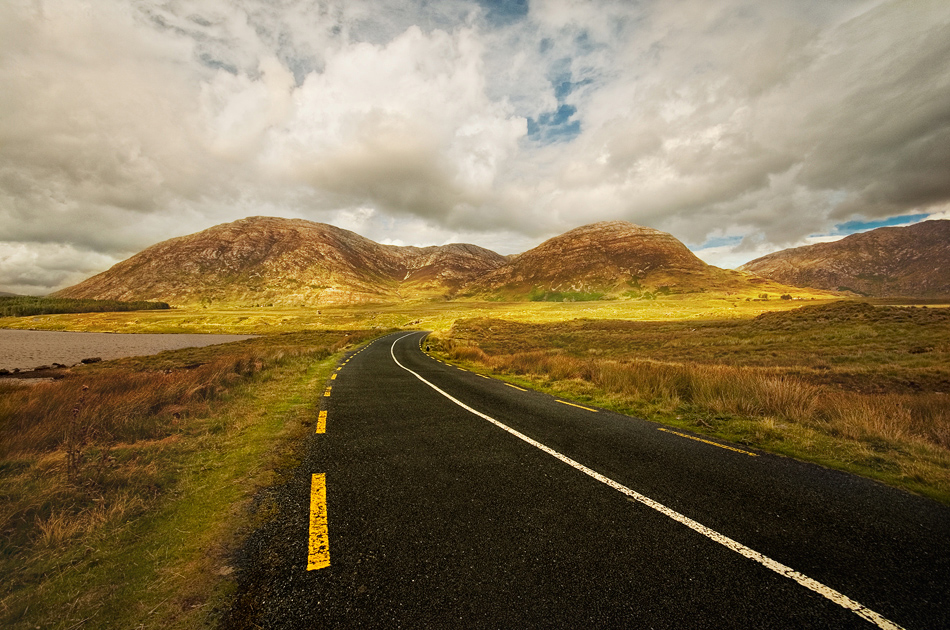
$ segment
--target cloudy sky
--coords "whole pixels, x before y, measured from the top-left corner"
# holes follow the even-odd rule
[[[41,294],[75,283],[158,241],[251,215],[299,217],[344,227],[381,242],[422,245],[469,241],[505,253],[521,252],[567,229],[595,221],[621,219],[671,232],[709,263],[731,268],[765,253],[874,227],[950,216],[950,3],[945,0],[657,0],[3,0],[0,4],[0,291]]]

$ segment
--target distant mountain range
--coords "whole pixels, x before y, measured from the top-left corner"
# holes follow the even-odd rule
[[[754,261],[740,271],[724,270],[705,264],[670,234],[620,221],[597,223],[572,230],[517,256],[504,256],[474,245],[460,244],[426,247],[403,247],[376,243],[348,230],[304,220],[267,217],[250,217],[156,244],[104,272],[56,293],[55,297],[161,301],[179,305],[198,304],[317,306],[335,304],[384,303],[430,299],[583,300],[606,298],[648,298],[667,293],[708,292],[728,295],[789,294],[794,277],[787,281],[768,275],[767,269],[752,276]],[[919,283],[930,288],[940,283]]]
[[[837,241],[784,250],[756,259],[744,265],[739,269],[788,285],[836,291],[849,291],[860,295],[876,297],[907,297],[928,298],[950,296],[950,220],[931,220],[904,227],[886,227],[851,235]]]

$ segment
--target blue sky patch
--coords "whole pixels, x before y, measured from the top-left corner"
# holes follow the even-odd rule
[[[688,247],[692,251],[698,251],[710,248],[730,246],[734,246],[739,244],[743,240],[743,236],[724,236],[720,237],[715,237],[708,239],[701,245],[697,247]]]
[[[836,235],[846,235],[878,228],[919,222],[929,217],[928,213],[907,215],[892,217],[887,219],[871,221],[850,221],[835,225],[831,234]]]
[[[584,79],[580,81],[572,81],[571,58],[561,58],[552,63],[547,77],[554,90],[558,105],[556,110],[542,113],[536,118],[529,117],[527,122],[528,136],[532,140],[546,144],[569,141],[581,133],[580,120],[574,117],[578,110],[575,106],[565,102],[568,96],[581,87],[593,82],[589,79]]]
[[[500,26],[519,21],[527,16],[529,8],[529,4],[528,0],[478,0],[478,2],[486,11],[486,18],[488,22],[494,26]]]
[[[536,119],[529,117],[527,121],[528,137],[534,140],[546,143],[562,142],[570,140],[580,134],[580,120],[571,120],[577,110],[573,105],[561,104],[556,111],[543,113]]]
[[[555,95],[559,102],[562,102],[564,98],[571,94],[578,88],[592,83],[592,79],[586,79],[576,82],[574,82],[569,79],[555,83]]]

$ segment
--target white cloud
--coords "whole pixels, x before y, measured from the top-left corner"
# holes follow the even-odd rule
[[[335,222],[370,237],[408,243],[438,243],[455,236],[507,253],[586,222],[621,218],[665,230],[695,247],[717,235],[742,236],[742,242],[708,254],[734,257],[794,245],[839,223],[945,210],[950,194],[950,120],[945,115],[950,92],[950,4],[936,0],[907,4],[887,1],[731,0],[664,2],[537,0],[525,15],[468,0],[416,1],[124,0],[10,2],[0,5],[0,242],[9,252],[62,245],[63,251],[98,252],[102,264],[164,239],[248,215],[269,214]],[[50,290],[74,281],[70,271],[56,267],[38,275]]]
[[[47,293],[50,286],[77,283],[92,275],[117,263],[120,259],[62,244],[40,243],[0,243],[0,285],[4,291],[25,295],[43,295]]]

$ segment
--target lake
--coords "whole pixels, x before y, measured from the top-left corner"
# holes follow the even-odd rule
[[[0,369],[31,370],[36,367],[58,363],[71,366],[86,358],[98,357],[105,360],[134,356],[152,355],[163,351],[192,347],[201,347],[252,338],[252,335],[204,334],[128,334],[19,330],[0,329]]]

